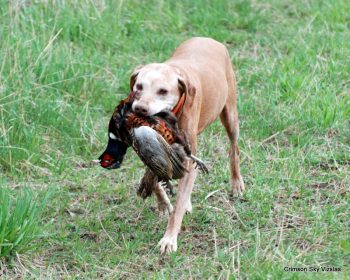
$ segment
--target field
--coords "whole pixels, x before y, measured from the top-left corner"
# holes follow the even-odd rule
[[[350,4],[349,0],[319,1],[305,0],[225,1],[221,0],[147,1],[80,0],[40,1],[0,0],[0,188],[9,190],[12,200],[21,199],[21,192],[48,199],[42,212],[37,214],[37,230],[29,248],[19,246],[0,260],[0,278],[50,279],[142,279],[350,279]],[[208,36],[222,42],[228,47],[237,75],[239,95],[241,170],[247,189],[243,197],[231,197],[228,164],[228,140],[219,121],[215,122],[199,138],[199,155],[210,166],[210,173],[197,179],[193,195],[193,213],[185,217],[178,242],[178,252],[161,257],[157,244],[163,235],[167,218],[157,216],[154,198],[144,201],[136,195],[136,187],[143,173],[143,163],[129,150],[122,168],[108,172],[91,163],[104,149],[107,142],[107,124],[115,105],[129,93],[129,77],[136,65],[165,60],[181,42],[193,36]],[[318,268],[337,267],[341,272],[287,272],[287,268]]]

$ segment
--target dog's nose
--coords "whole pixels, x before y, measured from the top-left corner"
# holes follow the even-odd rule
[[[147,115],[148,111],[147,107],[146,107],[143,105],[136,105],[134,110],[135,110],[136,113],[143,115]]]

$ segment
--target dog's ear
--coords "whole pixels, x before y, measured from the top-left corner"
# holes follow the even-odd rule
[[[188,79],[184,78],[181,76],[179,76],[177,80],[178,81],[179,89],[180,94],[186,93],[186,99],[193,99],[196,93],[196,88],[190,83]]]
[[[135,83],[136,81],[137,76],[142,68],[143,68],[143,65],[140,65],[136,67],[133,72],[130,78],[130,89],[132,92]]]
[[[188,96],[192,96],[193,97],[195,95],[196,91],[195,87],[186,79],[182,77],[178,77],[178,86],[180,94],[184,93]]]
[[[178,87],[180,95],[183,95],[181,94],[186,93],[187,89],[186,85],[183,79],[179,77],[178,80]]]
[[[178,78],[178,86],[180,94],[181,96],[184,92],[185,96],[185,104],[191,107],[194,97],[196,93],[196,88],[191,84],[187,78],[180,76]]]

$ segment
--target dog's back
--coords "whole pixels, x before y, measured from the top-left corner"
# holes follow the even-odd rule
[[[186,79],[190,80],[196,90],[193,103],[201,108],[193,110],[200,115],[191,117],[198,118],[198,132],[201,132],[208,125],[216,119],[222,111],[226,103],[228,96],[232,94],[232,99],[235,100],[236,89],[234,74],[228,52],[225,46],[221,43],[209,38],[196,37],[188,40],[181,44],[175,51],[170,59],[164,62],[181,70],[183,75],[187,75]]]
[[[203,66],[207,71],[210,66],[210,70],[217,71],[222,71],[220,65],[224,65],[227,58],[227,50],[225,46],[221,43],[210,38],[199,37],[195,37],[188,40],[182,43],[174,52],[171,58],[166,62],[176,62],[181,61],[181,63],[187,64],[191,65],[194,69],[203,70]]]

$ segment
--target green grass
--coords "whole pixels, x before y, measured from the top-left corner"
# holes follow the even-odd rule
[[[311,0],[285,1],[270,0],[262,1],[91,1],[0,1],[0,188],[12,188],[15,195],[24,186],[38,192],[50,188],[54,190],[40,224],[44,237],[33,243],[35,249],[0,263],[0,277],[87,279],[103,278],[208,279],[348,279],[350,272],[350,82],[350,3],[346,0],[322,1]],[[90,163],[105,148],[107,123],[115,105],[128,93],[129,76],[137,65],[166,59],[181,42],[192,36],[209,36],[226,43],[238,76],[240,125],[241,169],[247,188],[243,198],[235,199],[230,196],[226,135],[219,122],[215,122],[200,137],[200,155],[211,167],[209,175],[197,178],[193,199],[194,213],[185,217],[179,240],[179,251],[169,256],[160,256],[156,245],[164,233],[167,221],[152,211],[153,199],[143,201],[136,196],[136,186],[143,173],[142,164],[130,150],[121,169],[108,172]],[[310,267],[333,266],[342,268],[342,273],[284,272],[285,267]]]
[[[42,235],[42,228],[40,228],[39,223],[43,209],[46,205],[47,196],[40,197],[32,191],[26,189],[22,192],[16,193],[16,197],[11,196],[9,189],[0,188],[0,257],[9,257],[16,253],[20,253],[32,248],[34,243],[34,240]]]

